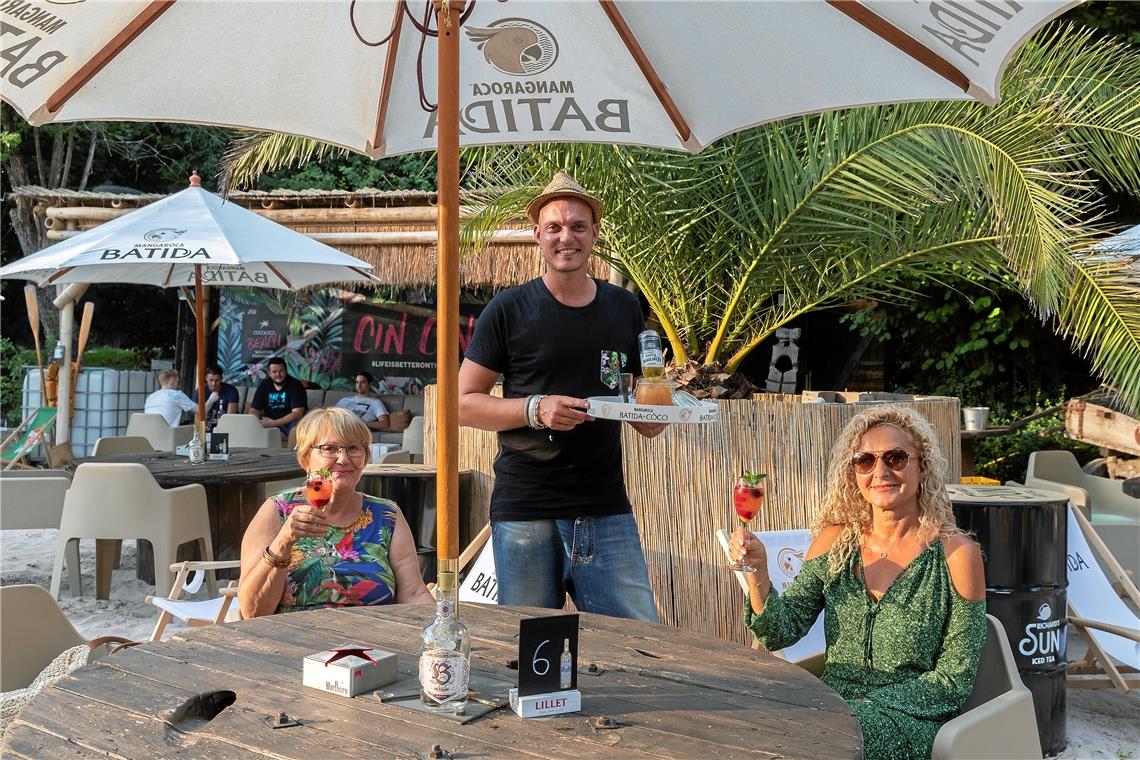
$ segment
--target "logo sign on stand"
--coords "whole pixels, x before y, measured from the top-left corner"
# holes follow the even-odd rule
[[[576,689],[579,615],[574,614],[523,619],[520,622],[519,647],[519,678],[518,693],[519,697],[563,691],[566,688]],[[562,687],[560,677],[560,661],[568,638],[571,659],[570,676],[570,687]]]

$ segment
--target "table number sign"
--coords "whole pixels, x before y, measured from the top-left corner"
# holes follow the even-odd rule
[[[510,691],[510,706],[522,717],[535,717],[580,711],[582,697],[577,689],[578,615],[558,615],[520,620],[519,647],[519,687]]]
[[[208,435],[208,459],[212,461],[229,461],[230,457],[229,450],[229,433],[223,433],[213,432]]]

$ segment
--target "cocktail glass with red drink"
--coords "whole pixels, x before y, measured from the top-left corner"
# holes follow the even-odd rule
[[[329,470],[323,469],[308,473],[305,485],[305,496],[309,503],[319,509],[325,509],[332,497],[332,484]]]
[[[747,528],[747,524],[758,514],[763,504],[765,493],[763,482],[766,477],[766,473],[754,473],[748,472],[739,477],[733,489],[733,503],[735,512],[741,524],[738,530],[742,531]],[[735,562],[728,565],[729,569],[740,572],[755,572],[754,568],[741,562]],[[731,540],[735,541],[740,540],[734,532]]]

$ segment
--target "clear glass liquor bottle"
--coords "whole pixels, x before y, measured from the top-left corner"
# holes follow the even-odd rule
[[[449,564],[454,564],[456,560],[441,560],[438,574],[436,616],[421,632],[421,650],[419,664],[419,677],[421,688],[421,701],[430,709],[441,712],[460,713],[465,709],[468,697],[470,673],[470,636],[467,628],[457,617],[457,594],[456,571],[443,569]]]
[[[664,376],[664,360],[661,340],[659,335],[655,330],[647,329],[638,335],[639,352],[642,377],[648,378],[658,378]]]
[[[573,661],[569,646],[569,637],[564,640],[564,648],[560,658],[560,689],[567,690],[571,688],[572,683]]]

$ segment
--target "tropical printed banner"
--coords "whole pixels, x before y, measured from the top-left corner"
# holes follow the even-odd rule
[[[329,390],[352,390],[354,374],[365,369],[377,379],[377,392],[414,395],[435,380],[436,364],[435,306],[373,302],[361,293],[335,289],[294,292],[235,288],[222,291],[218,335],[218,362],[228,383],[254,385],[266,376],[266,364],[272,356],[284,357],[290,375]],[[461,305],[460,347],[467,348],[481,304]]]

